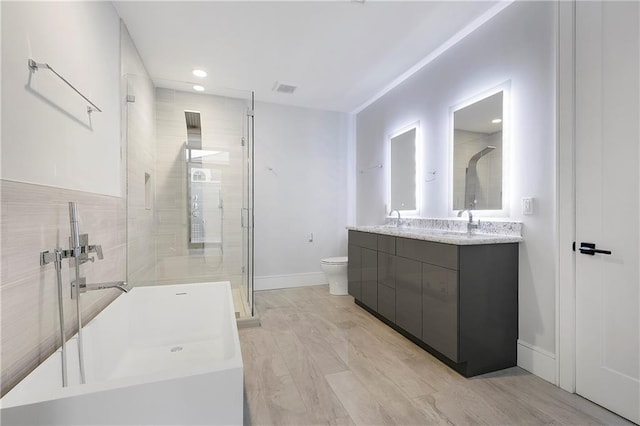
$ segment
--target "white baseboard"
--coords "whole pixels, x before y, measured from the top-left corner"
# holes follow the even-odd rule
[[[323,272],[315,272],[313,273],[290,274],[284,275],[279,275],[256,277],[254,279],[254,291],[277,289],[308,286],[327,284],[328,282]]]
[[[556,372],[556,356],[552,353],[520,340],[517,341],[517,365],[522,368],[550,382],[555,385],[557,383]]]

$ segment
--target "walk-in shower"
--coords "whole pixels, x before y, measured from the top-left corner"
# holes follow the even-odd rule
[[[231,282],[237,317],[252,317],[253,273],[253,96],[251,92],[224,90],[195,93],[188,84],[172,81],[152,83],[148,78],[136,75],[127,75],[127,202],[128,280],[134,285],[154,285],[224,281]]]

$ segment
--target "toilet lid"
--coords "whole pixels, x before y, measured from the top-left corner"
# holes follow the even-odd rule
[[[338,257],[326,258],[321,260],[321,263],[330,264],[344,264],[348,262],[348,257],[344,256],[346,257]]]

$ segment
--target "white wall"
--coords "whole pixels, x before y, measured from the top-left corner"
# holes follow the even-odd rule
[[[255,289],[261,289],[326,283],[320,269],[320,258],[346,255],[347,223],[347,159],[349,135],[352,130],[352,120],[348,114],[277,105],[257,102],[255,111]],[[314,237],[313,243],[308,241],[311,232]]]
[[[550,381],[555,381],[555,172],[555,102],[556,4],[549,2],[515,2],[500,13],[386,95],[357,115],[357,168],[361,169],[377,163],[386,163],[384,143],[388,134],[419,119],[421,126],[424,172],[437,171],[435,182],[424,183],[422,215],[429,217],[444,217],[448,215],[449,198],[448,179],[451,169],[449,162],[450,124],[450,107],[510,80],[511,153],[508,159],[510,166],[510,217],[523,221],[525,242],[520,245],[519,280],[519,364]],[[382,171],[357,175],[357,221],[360,226],[383,223],[385,211],[385,175]],[[535,197],[535,215],[521,216],[520,200],[525,196]],[[425,174],[423,181],[431,177]]]
[[[117,196],[121,196],[120,111],[119,97],[120,87],[119,18],[110,2],[2,2],[2,114],[2,179],[31,183]],[[32,75],[27,66],[28,58],[49,64],[104,111],[88,115],[86,101],[48,70],[38,70]]]

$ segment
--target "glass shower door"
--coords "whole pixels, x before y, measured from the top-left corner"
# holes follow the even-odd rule
[[[243,284],[242,288],[246,290],[246,294],[243,295],[248,308],[253,316],[253,277],[254,231],[253,205],[254,203],[253,191],[254,187],[254,164],[253,160],[254,154],[254,98],[252,92],[247,111],[245,133],[243,141],[243,156],[245,160],[245,164],[243,168],[243,204],[241,220],[242,224],[243,251]]]
[[[237,317],[252,316],[253,288],[253,184],[253,138],[252,93],[226,90],[194,93],[186,83],[169,81],[154,85],[148,78],[131,75],[127,78],[127,201],[128,279],[134,285],[154,285],[229,281],[232,288]]]

